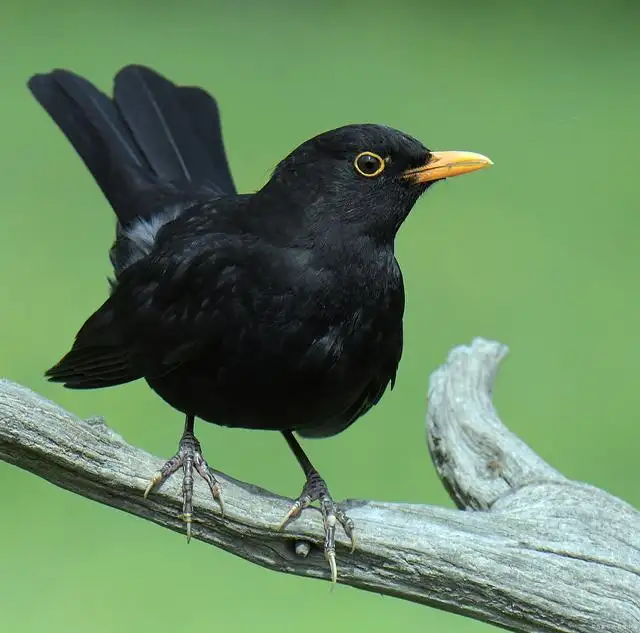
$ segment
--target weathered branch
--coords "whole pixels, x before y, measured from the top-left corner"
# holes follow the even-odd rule
[[[346,539],[340,542],[338,552],[339,582],[445,609],[516,631],[591,633],[638,633],[640,629],[640,514],[627,504],[597,488],[565,479],[501,424],[489,399],[494,375],[507,349],[496,343],[476,339],[471,346],[453,349],[446,363],[431,376],[427,425],[428,445],[440,478],[462,511],[418,505],[354,501],[345,503],[357,527],[358,549],[351,556]],[[100,420],[83,421],[27,389],[8,381],[0,381],[0,458],[81,495],[179,531],[184,531],[178,516],[180,508],[179,482],[174,479],[146,501],[141,494],[162,460],[128,444]],[[223,519],[202,481],[196,480],[194,537],[266,567],[300,575],[328,578],[328,570],[319,545],[322,536],[317,514],[309,511],[282,533],[277,527],[291,500],[221,475],[227,511]]]

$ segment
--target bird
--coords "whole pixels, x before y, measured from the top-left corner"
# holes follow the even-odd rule
[[[278,162],[263,186],[250,193],[239,193],[230,170],[217,99],[204,88],[176,83],[150,67],[129,63],[114,74],[111,97],[82,76],[61,67],[32,75],[26,82],[31,93],[79,155],[116,215],[109,257],[113,270],[105,301],[82,323],[68,352],[45,373],[48,379],[71,389],[101,389],[141,380],[185,420],[177,451],[152,478],[144,493],[145,498],[182,468],[182,519],[189,540],[192,536],[194,475],[200,475],[224,513],[222,488],[194,433],[195,419],[230,427],[281,432],[306,477],[303,489],[281,522],[281,529],[314,503],[320,507],[324,537],[323,549],[332,582],[336,583],[335,527],[340,524],[355,550],[354,525],[302,448],[299,438],[325,438],[341,433],[373,408],[394,385],[403,349],[404,283],[394,247],[396,235],[420,197],[436,182],[493,165],[488,156],[468,151],[433,151],[407,133],[378,123],[347,123],[304,141]]]

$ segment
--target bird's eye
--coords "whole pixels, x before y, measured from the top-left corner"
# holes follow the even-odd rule
[[[385,169],[385,161],[378,155],[372,152],[362,152],[355,158],[354,165],[356,169],[362,176],[369,177],[374,177],[379,175]]]

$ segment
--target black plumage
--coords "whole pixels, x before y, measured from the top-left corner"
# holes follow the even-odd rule
[[[193,431],[194,417],[226,426],[282,431],[307,476],[307,485],[286,519],[294,518],[308,504],[319,499],[325,518],[326,552],[335,579],[334,516],[351,535],[352,523],[334,503],[326,487],[293,436],[326,437],[341,432],[375,405],[394,381],[402,352],[404,300],[402,275],[394,253],[394,236],[422,193],[435,181],[491,164],[486,158],[472,153],[432,152],[409,135],[381,125],[349,125],[312,137],[279,163],[266,185],[254,194],[238,195],[226,159],[217,103],[200,88],[178,86],[146,67],[127,66],[116,75],[112,99],[70,71],[58,70],[30,78],[30,89],[82,158],[117,215],[116,237],[110,252],[114,273],[109,297],[81,328],[70,351],[46,373],[50,379],[76,389],[108,387],[143,378],[157,394],[187,417],[179,452],[154,479],[148,491],[182,466],[185,472],[184,517],[191,532],[191,471],[196,468],[220,500],[220,487],[203,458]]]

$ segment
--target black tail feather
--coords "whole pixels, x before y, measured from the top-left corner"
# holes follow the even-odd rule
[[[206,148],[210,157],[211,167],[208,177],[215,176],[214,181],[210,183],[224,194],[237,193],[230,169],[223,140],[219,110],[217,103],[209,94],[200,88],[194,87],[179,87],[179,96],[183,110],[189,114],[189,120],[197,136]]]
[[[123,227],[137,217],[150,217],[162,202],[162,192],[216,195],[236,193],[223,145],[218,108],[214,98],[198,88],[177,86],[152,70],[142,66],[132,65],[124,68],[116,76],[114,82],[114,98],[110,99],[88,81],[66,70],[56,70],[31,77],[28,86],[38,101],[64,133],[83,160],[113,208]]]
[[[82,159],[113,208],[121,222],[126,222],[134,213],[130,208],[135,176],[148,173],[148,166],[132,139],[121,116],[112,101],[86,80],[68,71],[56,70],[47,75],[34,75],[27,84],[38,101],[64,133]]]
[[[206,124],[207,119],[212,119],[215,125],[219,120],[215,102],[209,97],[209,103],[193,98],[164,77],[142,66],[128,66],[119,72],[115,79],[114,98],[116,105],[124,114],[132,135],[143,154],[147,157],[158,180],[173,183],[197,190],[208,188],[216,194],[234,193],[236,188],[228,189],[229,182],[218,184],[218,161],[226,168],[227,163],[223,148],[221,135],[213,136],[209,134],[207,140],[213,143],[209,145],[198,133],[198,128]],[[195,112],[192,108],[193,103],[198,107]],[[226,180],[230,181],[229,175],[225,174]],[[215,152],[212,156],[212,145]]]

